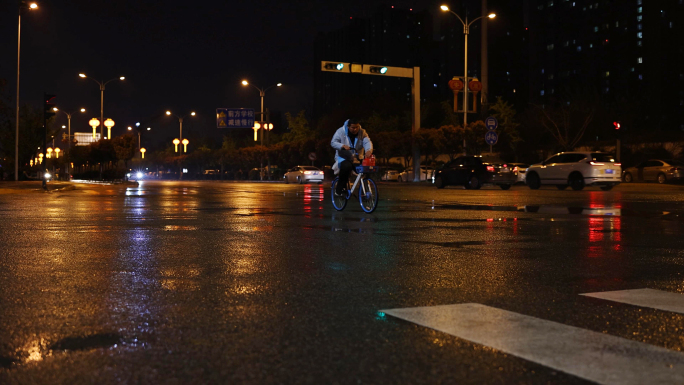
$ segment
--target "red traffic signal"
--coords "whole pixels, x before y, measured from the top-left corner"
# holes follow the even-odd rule
[[[621,127],[619,122],[613,122],[614,128],[617,130],[621,129],[619,128]]]

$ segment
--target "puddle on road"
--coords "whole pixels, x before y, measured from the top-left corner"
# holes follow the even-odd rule
[[[60,340],[49,346],[50,350],[62,351],[71,350],[75,351],[84,350],[88,350],[100,348],[106,348],[117,345],[123,341],[123,337],[121,335],[114,333],[99,333],[86,336],[72,337],[68,337]]]

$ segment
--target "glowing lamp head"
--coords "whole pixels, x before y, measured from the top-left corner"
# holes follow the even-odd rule
[[[173,140],[173,144],[177,146],[178,145],[180,144],[180,140],[177,138]]]
[[[166,115],[169,116],[167,115],[171,115],[171,111],[166,111]]]
[[[29,5],[29,9],[33,10],[38,8],[38,7],[37,3],[30,3]]]
[[[441,5],[440,8],[443,11],[449,11],[449,7],[445,5]]]
[[[114,126],[115,126],[115,122],[111,119],[107,118],[104,123],[105,127],[110,128]]]
[[[244,80],[240,83],[245,86],[249,84],[247,80]]]
[[[190,112],[192,113],[189,115],[194,116],[197,114],[195,112]]]
[[[255,122],[254,128],[256,129],[260,129],[261,128],[261,124],[259,122]]]
[[[282,86],[282,83],[276,83],[278,84],[275,86],[280,87]]]
[[[85,108],[81,108],[80,111],[80,112],[84,112],[87,110]]]
[[[141,172],[137,172],[136,174],[136,178],[138,179],[142,179],[143,177],[143,173]]]
[[[86,75],[83,73],[79,73],[79,75],[78,76],[82,78],[86,78]]]
[[[492,19],[496,17],[496,14],[494,13],[490,13],[487,17],[491,19]]]
[[[120,79],[121,80],[125,80],[125,77],[124,76],[120,76],[119,80]]]
[[[185,145],[189,144],[189,140],[187,139],[183,139],[182,142],[183,145]]]
[[[133,127],[129,126],[128,125],[127,130],[131,131],[133,129],[131,128]]]
[[[56,111],[54,112],[58,111],[58,108],[57,107],[53,107],[53,111]]]

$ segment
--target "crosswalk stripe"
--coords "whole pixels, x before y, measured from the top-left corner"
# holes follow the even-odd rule
[[[600,384],[684,384],[684,354],[644,343],[604,334],[474,303],[451,305],[380,310],[386,314],[446,333],[479,344]]]
[[[586,293],[580,295],[622,303],[651,308],[684,314],[684,295],[678,293],[674,293],[651,289],[635,289],[631,290],[627,290],[603,292]]]

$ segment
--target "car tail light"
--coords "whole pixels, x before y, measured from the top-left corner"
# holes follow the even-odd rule
[[[312,174],[312,172],[310,171],[305,171],[304,174]]]
[[[587,163],[593,166],[602,166],[606,164],[602,163],[596,162],[590,161]]]
[[[673,167],[669,169],[668,172],[673,172],[680,171],[683,169],[679,167]]]
[[[495,172],[495,170],[494,166],[488,165],[487,167],[487,171],[490,172]]]
[[[518,172],[519,170],[517,166],[516,166],[511,170],[514,172]]]
[[[616,163],[618,162],[614,163],[615,166],[621,166],[621,163]]]
[[[503,167],[506,168],[508,167],[507,164],[504,164]]]

